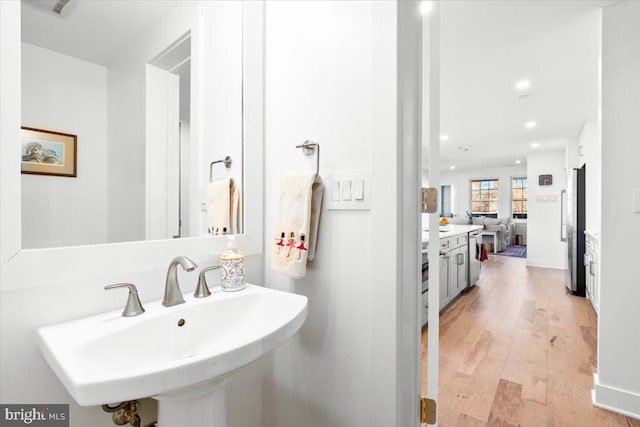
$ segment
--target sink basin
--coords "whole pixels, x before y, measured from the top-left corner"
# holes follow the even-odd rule
[[[174,397],[184,390],[188,396],[195,389],[203,389],[203,385],[216,383],[217,379],[225,378],[234,370],[255,360],[277,347],[297,332],[306,319],[307,309],[307,297],[252,285],[239,292],[216,292],[207,298],[197,299],[185,295],[186,303],[168,308],[161,306],[160,301],[145,304],[146,313],[135,317],[122,318],[120,310],[61,324],[40,328],[38,332],[38,345],[48,363],[69,392],[80,405],[88,406],[151,397],[161,400],[163,395]]]

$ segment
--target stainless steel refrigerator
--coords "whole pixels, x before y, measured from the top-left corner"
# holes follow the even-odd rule
[[[579,169],[572,169],[568,177],[567,186],[567,190],[562,190],[561,199],[562,204],[561,213],[561,240],[567,242],[567,262],[568,267],[565,277],[565,283],[567,287],[573,294],[584,297],[586,289],[585,285],[586,277],[586,271],[584,263],[585,247],[585,174],[586,164]]]

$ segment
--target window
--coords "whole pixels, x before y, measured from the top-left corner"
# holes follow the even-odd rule
[[[512,217],[515,219],[527,219],[527,177],[520,177],[518,178],[512,178]]]
[[[498,207],[498,198],[499,184],[497,179],[492,179],[488,180],[471,180],[471,214],[474,216],[482,216],[497,217]]]
[[[441,208],[440,212],[442,217],[453,217],[452,194],[452,185],[441,185],[441,204],[440,208]]]

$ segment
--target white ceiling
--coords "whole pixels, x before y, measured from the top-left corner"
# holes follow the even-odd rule
[[[442,170],[448,170],[453,164],[457,170],[513,165],[517,158],[524,163],[534,141],[540,144],[539,150],[555,150],[563,148],[568,138],[577,136],[584,122],[597,118],[598,52],[599,48],[598,9],[612,1],[595,0],[541,1],[444,0],[441,9],[441,130],[450,140],[441,142]],[[51,11],[56,0],[22,0],[22,41],[106,66],[178,2],[139,0],[115,1],[93,0],[70,0],[59,16]],[[532,82],[529,96],[520,98],[514,88],[515,82],[525,78]],[[538,126],[533,130],[524,129],[524,123],[534,119]],[[467,153],[458,150],[459,145],[472,147]]]
[[[173,0],[152,1],[148,0],[71,0],[62,10],[60,16],[51,10],[58,0],[22,0],[21,21],[22,40],[28,43],[93,63],[108,67],[124,52],[128,51],[134,43],[144,35],[165,14],[184,2]],[[173,70],[174,74],[179,74],[181,78],[180,102],[181,108],[181,117],[188,118],[190,99],[190,62],[185,62],[179,70]],[[172,51],[174,62],[176,55],[186,58],[190,56],[190,43],[183,43],[183,48]],[[159,62],[157,66],[164,67]]]
[[[441,8],[441,133],[449,136],[449,141],[441,141],[441,170],[448,170],[452,164],[459,170],[492,167],[512,166],[517,158],[524,163],[534,141],[540,144],[539,150],[556,150],[564,148],[567,138],[577,137],[584,122],[597,119],[598,64],[599,46],[599,9],[612,1],[484,1],[443,1]],[[531,80],[529,96],[519,97],[514,85],[521,79]],[[538,125],[533,129],[526,129],[524,125],[532,119]],[[463,153],[458,146],[470,146],[471,150]]]
[[[60,15],[51,11],[57,0],[22,0],[21,24],[22,28],[22,40],[28,43],[101,65],[107,66],[133,43],[164,14],[180,2],[176,1],[123,0],[117,1],[93,0],[71,0],[63,9]]]

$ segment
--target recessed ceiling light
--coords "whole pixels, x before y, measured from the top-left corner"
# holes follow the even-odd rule
[[[530,88],[531,84],[529,80],[521,80],[516,83],[515,88],[517,90],[525,90]]]
[[[462,151],[466,151],[464,152],[471,150],[471,147],[469,146],[458,146],[457,148]]]
[[[449,167],[451,168],[449,169],[454,170],[456,168],[455,165],[453,165]]]
[[[530,121],[525,124],[525,126],[526,128],[531,129],[536,127],[536,122],[534,121]]]
[[[433,9],[433,3],[432,1],[424,0],[426,1],[422,1],[420,5],[420,13],[423,15],[428,15]]]
[[[537,148],[541,145],[538,143],[532,143],[531,146],[533,148]]]
[[[447,141],[449,138],[449,136],[445,134],[444,134],[440,136],[440,141]]]
[[[521,162],[521,160],[515,160],[516,165],[517,164],[520,164]]]

